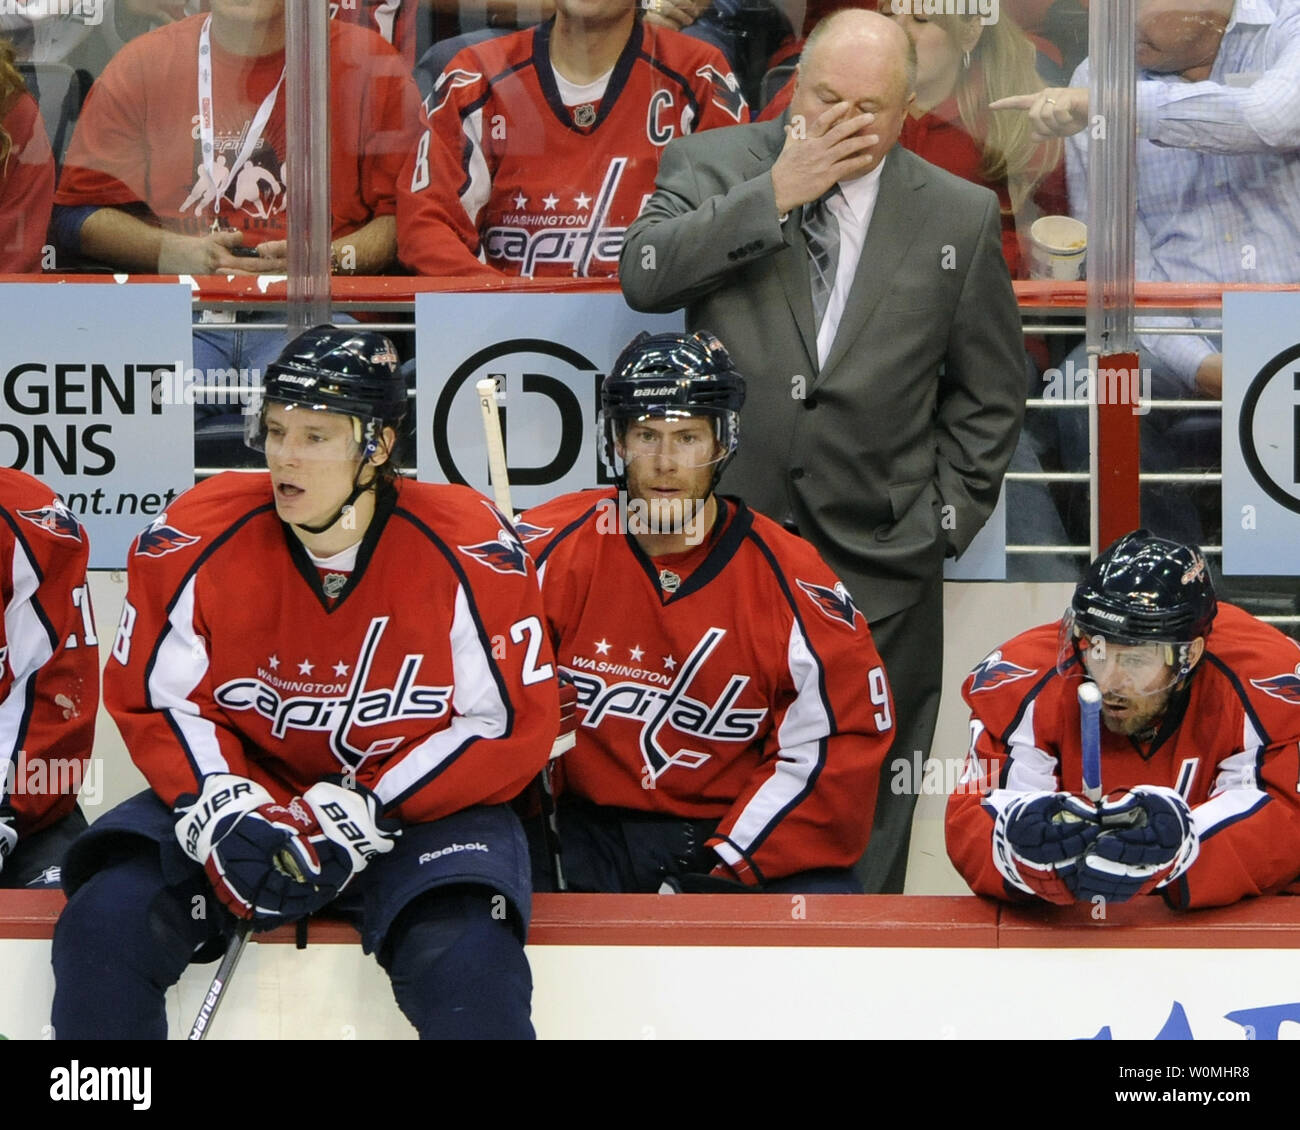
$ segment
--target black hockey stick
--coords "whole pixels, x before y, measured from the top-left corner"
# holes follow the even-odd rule
[[[252,930],[252,922],[239,923],[230,941],[187,1038],[192,1041],[205,1039]]]

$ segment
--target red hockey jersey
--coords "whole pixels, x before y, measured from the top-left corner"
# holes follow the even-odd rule
[[[1193,673],[1180,716],[1177,701],[1148,749],[1126,736],[1101,729],[1102,779],[1105,793],[1145,783],[1176,788],[1188,803],[1200,838],[1200,855],[1186,874],[1163,891],[1174,905],[1188,907],[1223,905],[1281,887],[1300,871],[1300,645],[1235,606],[1220,603],[1204,656]],[[1014,899],[1025,896],[999,872],[992,848],[992,832],[997,813],[1015,794],[1038,790],[1083,792],[1078,691],[1082,676],[1076,659],[1063,675],[1056,670],[1058,623],[1026,631],[986,657],[967,677],[962,692],[971,709],[972,742],[963,783],[949,800],[946,818],[947,847],[954,864],[976,893]]]
[[[244,232],[246,246],[285,238],[287,218],[285,95],[282,88],[260,138],[242,164],[239,158],[260,106],[277,84],[286,62],[283,51],[255,58],[232,55],[212,42],[212,93],[216,180],[205,166],[201,150],[197,87],[199,35],[207,15],[197,15],[136,38],[116,55],[92,88],[72,141],[55,198],[56,205],[145,206],[168,229],[190,235],[206,235],[214,222]],[[334,238],[349,234],[377,216],[394,214],[396,178],[416,144],[423,122],[417,89],[400,56],[374,32],[336,20],[330,26],[331,80],[331,198]]]
[[[569,494],[525,513],[517,530],[539,562],[549,632],[560,664],[576,681],[581,720],[575,746],[561,761],[564,788],[599,804],[721,822],[710,845],[749,884],[815,868],[848,868],[859,859],[869,838],[881,766],[893,735],[892,698],[864,617],[812,547],[737,500],[725,499],[725,527],[686,553],[648,559],[619,523],[615,491]]]
[[[72,812],[90,757],[99,698],[99,655],[86,575],[90,547],[85,531],[51,489],[22,471],[0,468],[0,773],[0,809],[14,812],[19,838],[52,824]]]
[[[275,512],[268,475],[229,472],[187,491],[134,541],[128,560],[128,596],[105,676],[105,698],[133,758],[164,803],[199,791],[198,779],[216,771],[251,777],[283,803],[329,775],[347,774],[376,793],[385,810],[409,823],[430,821],[476,804],[500,803],[514,797],[546,762],[560,721],[554,667],[542,624],[540,595],[532,562],[493,506],[471,489],[407,482],[382,497],[347,584],[335,600],[323,596],[318,570]]]
[[[415,273],[428,276],[611,276],[616,274],[624,234],[652,192],[662,149],[674,138],[697,130],[748,122],[748,108],[725,59],[715,48],[688,36],[636,23],[599,102],[565,107],[548,57],[551,23],[468,47],[451,59],[426,103],[430,123],[401,186],[398,210],[399,257]]]

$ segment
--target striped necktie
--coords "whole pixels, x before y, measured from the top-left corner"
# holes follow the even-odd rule
[[[810,260],[810,282],[816,329],[820,329],[835,281],[839,249],[839,227],[837,219],[828,206],[830,199],[840,191],[836,184],[821,197],[804,206],[801,223]]]

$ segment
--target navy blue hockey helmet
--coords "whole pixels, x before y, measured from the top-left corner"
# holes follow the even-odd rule
[[[407,411],[406,387],[395,346],[385,335],[353,326],[336,327],[323,324],[306,331],[293,340],[264,372],[262,392],[250,408],[246,421],[246,440],[249,446],[264,451],[265,437],[264,407],[269,403],[282,403],[352,416],[358,423],[357,443],[363,448],[363,458],[375,452],[383,426],[398,428]]]
[[[602,457],[620,485],[625,483],[625,468],[617,450],[628,424],[637,420],[707,416],[713,419],[715,435],[724,453],[715,465],[712,482],[714,486],[737,450],[739,439],[739,414],[745,398],[745,382],[724,346],[714,335],[708,332],[651,334],[643,331],[621,352],[601,387],[601,423]]]
[[[1177,678],[1185,677],[1190,671],[1189,651],[1192,641],[1210,634],[1217,609],[1217,600],[1205,557],[1198,548],[1152,535],[1141,528],[1118,539],[1092,562],[1076,589],[1062,624],[1062,658],[1074,651],[1079,640],[1102,641],[1127,647],[1151,644],[1168,645],[1170,663],[1177,668]]]

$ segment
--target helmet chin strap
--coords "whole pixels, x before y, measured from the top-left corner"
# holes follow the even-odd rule
[[[322,534],[334,526],[352,506],[364,491],[373,489],[378,479],[377,475],[372,478],[370,482],[363,485],[361,481],[362,472],[369,463],[369,460],[363,460],[359,466],[354,477],[353,488],[348,496],[328,521],[315,526],[302,523],[293,523],[294,527],[313,535]]]

